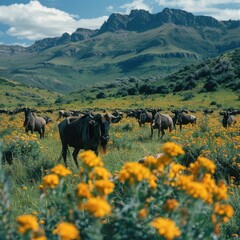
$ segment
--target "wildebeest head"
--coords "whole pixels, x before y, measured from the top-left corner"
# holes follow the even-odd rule
[[[228,120],[231,114],[231,112],[227,111],[222,112],[221,110],[219,113],[219,114],[223,116],[222,123],[224,128],[225,127],[226,128],[228,124]]]
[[[31,109],[29,108],[23,108],[24,114],[25,114],[25,118],[24,122],[23,127],[26,127],[28,124],[30,120]]]
[[[109,113],[104,115],[100,114],[92,115],[91,114],[89,115],[91,120],[90,119],[89,124],[94,128],[93,133],[94,131],[94,135],[96,135],[100,136],[100,142],[99,151],[104,154],[106,154],[107,150],[107,144],[109,140],[109,134],[110,124],[119,122],[121,118],[121,116],[115,116]]]
[[[186,113],[188,113],[188,111],[183,109],[184,110],[174,110],[171,112],[175,114],[175,121],[177,125],[182,124],[183,118],[183,112]]]

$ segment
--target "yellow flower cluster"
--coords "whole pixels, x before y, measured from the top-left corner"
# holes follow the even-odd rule
[[[119,176],[119,180],[122,182],[128,181],[130,184],[131,185],[137,182],[141,182],[141,181],[149,179],[149,178],[151,174],[150,170],[141,164],[140,164],[136,162],[127,162],[120,171]]]
[[[214,205],[214,213],[212,217],[212,222],[214,223],[219,222],[218,220],[217,222],[217,216],[221,217],[220,218],[220,223],[221,222],[228,222],[229,218],[231,218],[234,214],[234,210],[232,206],[228,204],[224,204],[216,203]]]
[[[175,238],[180,236],[181,234],[180,230],[179,229],[176,225],[175,222],[170,219],[166,218],[164,218],[160,217],[155,219],[151,222],[151,226],[155,228],[157,230],[158,234],[164,237],[165,239],[170,240],[174,239]]]
[[[173,180],[179,176],[186,168],[185,166],[175,163],[172,163],[170,166],[169,175],[169,179],[172,180]]]
[[[89,198],[86,203],[82,206],[84,210],[85,210],[91,214],[95,217],[100,218],[105,217],[105,216],[110,214],[111,212],[111,207],[108,202],[104,199],[96,197],[91,197],[93,198]]]
[[[172,162],[172,157],[169,156],[162,153],[163,154],[158,154],[158,156],[156,158],[152,156],[147,156],[144,160],[144,165],[149,168],[154,172],[156,171],[162,173],[164,168]]]
[[[54,229],[53,234],[57,235],[59,236],[61,240],[80,240],[79,233],[78,229],[77,228],[74,224],[67,222],[62,222],[57,225],[56,229]]]
[[[89,150],[82,152],[80,155],[82,159],[83,164],[87,166],[87,167],[91,167],[92,169],[92,167],[101,166],[99,167],[103,166],[103,162],[102,162],[101,158],[97,157],[95,153],[93,151]]]
[[[93,188],[92,184],[80,183],[79,183],[77,187],[77,194],[79,198],[87,198],[91,197],[91,192]]]
[[[190,195],[194,198],[196,199],[199,198],[205,201],[209,200],[208,199],[208,193],[204,185],[201,183],[194,181],[193,180],[193,176],[189,176],[184,175],[180,176],[179,176],[176,182],[176,186],[181,189],[185,191],[186,193],[186,194]]]
[[[215,165],[212,161],[207,158],[203,157],[198,157],[196,161],[195,162],[190,164],[189,168],[192,173],[196,176],[198,176],[200,173],[211,172],[209,173],[214,174],[215,170]]]
[[[61,177],[64,177],[68,175],[72,174],[72,171],[67,168],[61,164],[58,164],[58,165],[53,168],[52,168],[51,172],[52,172],[57,175]]]
[[[93,180],[104,179],[109,179],[111,176],[111,174],[106,168],[102,167],[95,167],[89,174],[89,178]]]
[[[54,174],[50,174],[43,177],[43,185],[46,186],[50,187],[52,189],[56,187],[58,184],[59,186],[59,179],[58,175]]]
[[[176,157],[180,155],[184,154],[184,152],[182,148],[178,145],[172,142],[169,142],[165,143],[162,147],[163,152],[166,154],[171,156],[172,157]]]
[[[29,231],[37,231],[39,227],[37,220],[37,217],[32,215],[22,215],[17,217],[17,222],[19,225],[18,231],[22,234],[24,234],[28,232]]]
[[[94,185],[97,190],[101,196],[105,197],[107,195],[113,192],[115,185],[114,183],[108,180],[102,179],[100,180],[95,181]]]
[[[217,185],[212,177],[209,173],[207,173],[202,177],[201,182],[205,187],[208,193],[208,197],[207,201],[208,203],[212,203],[214,201],[219,201],[226,200],[228,197],[227,190],[227,186],[223,183],[222,182]]]

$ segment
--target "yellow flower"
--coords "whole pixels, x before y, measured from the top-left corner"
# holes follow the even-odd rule
[[[85,183],[79,183],[77,187],[77,193],[78,197],[82,198],[81,197],[87,198],[91,197],[91,193],[92,189],[90,185]]]
[[[58,175],[54,174],[48,174],[50,175],[45,175],[47,176],[43,177],[43,184],[46,186],[48,186],[52,189],[56,187],[59,183],[59,179]]]
[[[128,181],[131,185],[135,183],[136,182],[140,182],[144,180],[144,179],[148,180],[151,174],[149,169],[143,166],[143,165],[136,162],[127,162],[123,167],[120,172],[119,175],[119,179],[121,182]]]
[[[58,175],[59,176],[64,177],[68,175],[72,174],[72,171],[67,168],[61,164],[58,164],[58,165],[53,168],[52,168],[51,172],[53,172],[53,173]]]
[[[157,230],[158,234],[164,237],[168,240],[171,240],[175,238],[180,236],[181,234],[180,230],[179,229],[176,225],[174,221],[170,220],[171,219],[163,218],[160,217],[155,219],[151,222],[151,226],[152,226]]]
[[[98,180],[101,179],[105,179],[105,180],[110,178],[111,176],[111,174],[106,168],[102,167],[94,167],[94,169],[89,173],[89,177],[90,179],[94,179]]]
[[[214,174],[215,170],[215,168],[216,168],[214,163],[210,160],[204,157],[198,157],[196,161],[196,162],[190,164],[189,168],[192,173],[196,176],[198,176],[201,171],[204,171],[204,173],[207,172],[211,172],[209,173]]]
[[[101,195],[105,196],[113,192],[115,184],[111,182],[112,181],[101,179],[103,180],[99,180],[95,181],[94,185],[95,185],[96,188]]]
[[[47,240],[46,236],[40,236],[38,237],[32,237],[31,240]]]
[[[234,214],[234,210],[232,206],[228,204],[224,204],[216,203],[215,202],[214,209],[215,214],[216,214],[221,217],[223,222],[227,222],[229,218],[231,218]]]
[[[17,222],[19,225],[18,231],[23,234],[24,234],[28,231],[30,230],[35,231],[37,231],[39,227],[37,220],[37,217],[36,216],[28,215],[22,215],[17,217]]]
[[[83,164],[84,164],[89,167],[103,166],[103,162],[102,162],[101,158],[97,157],[95,153],[93,151],[89,150],[82,152],[80,155],[82,159]]]
[[[107,201],[103,199],[99,198],[89,198],[85,204],[84,205],[84,209],[94,216],[97,217],[101,218],[107,216],[105,215],[109,215],[111,212],[111,207]]]
[[[172,163],[170,167],[169,174],[169,179],[171,179],[171,180],[177,177],[182,171],[186,169],[187,168],[181,165],[176,163]]]
[[[74,224],[66,222],[62,222],[58,224],[56,228],[52,233],[59,236],[61,240],[78,240],[80,239],[79,234],[79,232],[77,228]]]
[[[157,186],[157,181],[156,183],[157,177],[155,175],[151,174],[150,175],[148,181],[148,183],[150,187],[150,188],[155,189]]]
[[[140,210],[138,214],[138,217],[141,218],[146,218],[146,217],[148,214],[148,209],[144,208]]]
[[[183,176],[179,176],[176,183],[176,186],[186,192],[186,194],[190,195],[194,198],[199,198],[205,201],[207,201],[209,196],[208,197],[208,193],[204,185],[204,184],[197,182],[193,181],[193,177],[192,176],[188,176],[182,175]]]
[[[175,209],[179,206],[179,202],[175,199],[167,199],[163,207],[165,210],[170,211],[174,210]]]
[[[180,155],[184,154],[184,152],[182,148],[178,145],[172,142],[169,142],[165,143],[162,147],[163,152],[166,154],[171,156],[172,157],[176,157]]]

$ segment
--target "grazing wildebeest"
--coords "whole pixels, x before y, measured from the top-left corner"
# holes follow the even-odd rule
[[[57,121],[63,117],[66,118],[72,116],[72,112],[70,111],[63,110],[59,110],[59,116],[57,120]]]
[[[140,128],[143,124],[147,123],[150,123],[151,124],[153,120],[153,115],[152,113],[147,111],[144,111],[139,115],[138,120],[137,118]]]
[[[105,154],[107,149],[107,144],[109,140],[109,133],[110,123],[116,123],[120,121],[121,117],[119,116],[114,116],[111,114],[97,114],[95,115],[87,114],[81,117],[71,117],[64,120],[58,125],[59,131],[60,136],[62,144],[62,148],[61,157],[63,157],[65,165],[67,166],[66,158],[68,147],[69,146],[74,148],[73,154],[73,158],[76,165],[78,168],[77,156],[80,150],[81,149],[94,151],[97,155],[102,150]]]
[[[46,122],[44,118],[37,116],[34,115],[34,111],[28,108],[24,108],[23,110],[25,114],[25,118],[23,126],[25,127],[25,132],[31,131],[32,135],[34,131],[36,131],[40,134],[40,138],[44,138],[44,135]]]
[[[141,110],[141,111],[137,117],[138,122],[140,127],[144,124],[146,123],[150,123],[150,125],[152,124],[155,114],[159,111],[161,111],[161,109],[157,108],[159,109],[151,109]]]
[[[158,129],[158,139],[160,136],[160,130],[162,134],[161,139],[165,134],[165,129],[169,129],[170,133],[171,132],[174,126],[173,125],[173,121],[171,117],[169,115],[165,114],[156,113],[152,124],[151,127],[151,139],[153,135],[153,129]]]
[[[212,109],[204,109],[203,112],[205,115],[207,114],[211,114],[215,111]]]
[[[186,125],[190,123],[192,124],[196,124],[196,116],[187,114],[183,114],[183,112],[188,113],[188,111],[186,110],[172,110],[171,112],[175,114],[175,116],[173,118],[174,129],[176,129],[176,125],[180,125],[180,130],[182,130],[182,125]]]
[[[220,111],[219,114],[223,116],[222,123],[223,127],[227,128],[231,126],[232,124],[236,124],[236,120],[235,116],[232,116],[237,114],[237,112],[223,111],[225,112]]]

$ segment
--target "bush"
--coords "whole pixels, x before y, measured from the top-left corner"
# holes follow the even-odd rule
[[[106,98],[106,94],[103,92],[99,92],[96,96],[97,99],[101,99]]]
[[[219,85],[215,80],[211,80],[207,81],[204,85],[204,89],[208,92],[216,91],[218,89]]]
[[[212,176],[215,170],[215,166],[213,162],[206,158],[201,157],[188,167],[178,164],[178,160],[184,152],[181,147],[173,143],[165,143],[162,148],[163,154],[157,158],[150,156],[144,160],[142,164],[135,162],[126,162],[116,177],[110,181],[111,175],[104,166],[102,160],[90,151],[81,152],[82,164],[79,182],[73,190],[67,186],[75,179],[70,170],[61,165],[54,167],[49,174],[43,177],[41,188],[41,199],[45,204],[41,205],[38,217],[31,215],[22,215],[17,218],[18,223],[21,227],[19,233],[14,229],[15,236],[21,235],[27,239],[34,236],[45,236],[49,239],[54,239],[54,235],[58,235],[61,239],[66,229],[71,229],[72,239],[77,239],[79,235],[83,239],[137,239],[141,240],[148,239],[200,239],[207,239],[211,236],[218,239],[220,225],[229,220],[234,212],[232,206],[224,203],[227,197],[227,186],[223,183],[217,185]],[[44,218],[44,226],[38,223]]]
[[[185,95],[184,93],[183,101],[187,101],[195,97],[196,96],[192,93],[186,93]]]

